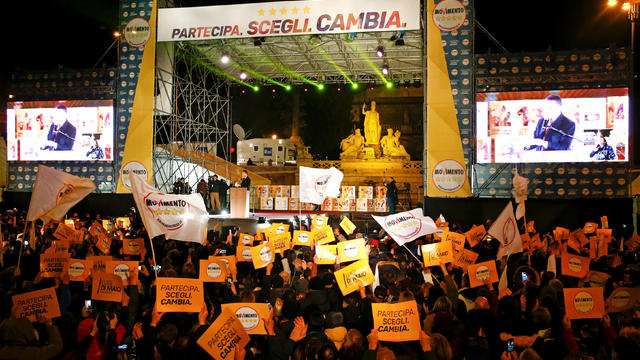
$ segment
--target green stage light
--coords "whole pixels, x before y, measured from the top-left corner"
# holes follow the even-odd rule
[[[392,88],[393,87],[393,83],[392,82],[388,82],[384,85],[388,88]]]
[[[252,88],[254,92],[258,92],[260,88],[257,86],[253,86],[253,88]]]
[[[359,86],[358,83],[352,83],[352,89],[356,90],[356,88],[357,90]]]
[[[287,91],[290,91],[292,89],[291,85],[287,84],[285,87],[286,92]]]
[[[320,90],[320,91],[324,90],[324,84],[321,83],[317,85],[318,90]]]

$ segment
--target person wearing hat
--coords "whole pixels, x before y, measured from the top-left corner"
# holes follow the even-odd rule
[[[324,332],[328,339],[333,342],[337,349],[340,350],[342,347],[345,341],[347,333],[347,330],[344,326],[343,314],[340,312],[330,312],[326,315],[325,322],[325,330]]]

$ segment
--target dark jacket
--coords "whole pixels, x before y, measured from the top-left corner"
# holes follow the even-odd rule
[[[7,318],[0,325],[0,344],[0,359],[4,359],[8,360],[15,359],[33,359],[44,360],[53,358],[61,352],[63,348],[62,337],[57,327],[46,325],[48,344],[40,346],[35,338],[34,329],[29,320],[21,318]]]
[[[534,138],[544,140],[548,142],[548,144],[545,150],[569,150],[572,142],[575,131],[575,123],[562,114],[560,114],[550,125],[545,123],[545,119],[540,119],[534,132]]]
[[[56,150],[72,150],[76,135],[76,128],[66,120],[60,127],[54,124],[51,125],[47,136],[47,140],[52,141],[57,143]]]
[[[240,186],[240,187],[249,189],[251,185],[251,181],[249,177],[247,176],[246,178],[242,179]]]
[[[385,185],[387,189],[386,196],[389,200],[391,203],[391,201],[395,204],[397,203],[398,199],[398,193],[395,180],[393,180],[389,183]]]

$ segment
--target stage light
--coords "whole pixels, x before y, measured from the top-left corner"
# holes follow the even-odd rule
[[[358,83],[352,83],[352,88],[353,90],[357,90],[359,86]]]
[[[275,93],[276,91],[276,90],[274,87],[272,90],[272,93]]]
[[[395,45],[398,46],[404,46],[405,44],[404,40],[403,39],[399,39],[395,41]]]
[[[623,11],[627,11],[629,10],[631,6],[629,2],[625,2],[625,4],[624,2],[621,8]]]
[[[260,88],[258,86],[254,86],[253,89],[254,92],[258,92]]]
[[[393,83],[392,82],[388,82],[384,85],[388,88],[392,88],[393,87]]]
[[[396,46],[401,46],[405,45],[403,38],[405,33],[404,31],[398,31],[394,33],[389,40],[392,41],[394,41]]]
[[[230,60],[230,58],[228,54],[222,54],[221,59],[220,57],[220,61],[224,64],[227,64]]]
[[[324,84],[321,83],[317,85],[318,90],[320,90],[320,91],[324,90]]]
[[[244,94],[247,92],[243,89],[242,91],[241,89],[241,93]]]
[[[308,88],[304,88],[304,92],[307,92],[308,90]]]
[[[404,83],[404,88],[406,89],[411,85],[411,81],[409,80],[405,80]]]
[[[13,99],[14,97],[14,95],[12,94],[10,94],[8,95],[9,99]]]
[[[417,88],[419,88],[421,86],[421,82],[420,79],[414,79],[413,82],[413,86]]]
[[[382,46],[378,46],[376,50],[376,53],[378,57],[383,57],[385,53],[384,52],[384,47]]]
[[[384,75],[388,75],[389,73],[389,66],[386,64],[384,64],[382,68],[382,74]]]
[[[115,31],[113,35],[117,38],[121,36],[121,33],[119,31]]]
[[[234,153],[236,149],[234,148],[236,147],[231,147],[230,150],[231,153]]]
[[[613,6],[617,5],[617,0],[609,0],[607,4],[609,5],[607,6]]]
[[[292,88],[291,85],[287,84],[285,87],[286,92],[287,91],[291,91]]]
[[[275,133],[273,136],[272,134],[272,139],[276,140],[277,139],[277,135]]]
[[[340,92],[341,90],[340,86],[339,88],[338,86],[337,91]]]
[[[242,71],[244,72],[242,72],[239,74],[239,78],[244,81],[245,80],[246,80],[248,76],[246,72]]]

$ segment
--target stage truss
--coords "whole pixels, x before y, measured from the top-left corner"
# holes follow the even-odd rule
[[[156,88],[154,112],[154,150],[153,167],[155,184],[161,191],[170,192],[177,177],[183,177],[190,180],[195,192],[195,180],[208,177],[219,171],[228,172],[229,163],[223,160],[228,160],[231,141],[230,133],[231,121],[230,88],[228,82],[214,75],[206,65],[195,60],[192,47],[178,45],[170,42],[158,45],[156,56]]]

